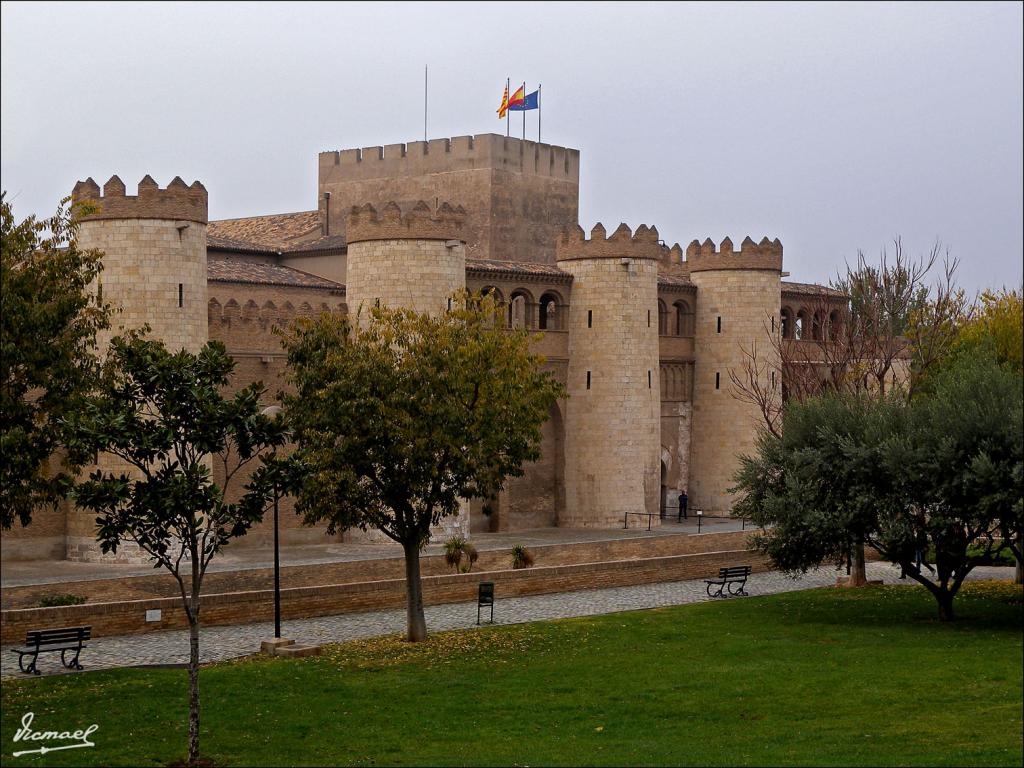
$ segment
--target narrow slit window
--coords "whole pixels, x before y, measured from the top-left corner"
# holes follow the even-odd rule
[[[591,389],[591,371],[587,371],[586,387],[588,390]]]
[[[774,334],[775,330],[775,318],[776,317],[772,316],[771,321],[771,330]]]
[[[651,310],[647,310],[647,327],[651,327]]]
[[[452,299],[448,297],[447,302],[447,310],[450,312],[452,309]]]
[[[178,287],[178,307],[181,308],[183,307],[183,284],[179,282]]]
[[[715,384],[715,388],[716,390],[720,389],[720,372],[716,372]]]
[[[652,374],[651,370],[648,370],[648,386],[650,390],[652,387]]]
[[[721,316],[717,316],[717,333],[721,333],[722,321]]]
[[[588,310],[588,318],[587,322],[588,328],[592,328],[592,318],[593,314],[592,310]]]

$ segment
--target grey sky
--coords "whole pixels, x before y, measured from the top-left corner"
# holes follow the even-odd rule
[[[317,151],[423,139],[423,65],[430,65],[429,137],[505,131],[495,114],[506,78],[543,88],[543,141],[581,149],[581,224],[655,224],[666,241],[779,236],[793,279],[825,281],[860,249],[873,256],[898,233],[912,254],[928,250],[938,237],[962,263],[959,280],[968,289],[1021,284],[1024,197],[1022,4],[1018,3],[806,4],[273,4],[4,4],[2,11],[2,180],[19,216],[50,213],[78,179],[122,176],[130,191],[146,172],[163,185],[175,175],[203,181],[210,193],[211,219],[314,209]],[[536,113],[528,113],[527,138],[536,138]],[[512,135],[521,135],[521,115],[513,116]]]

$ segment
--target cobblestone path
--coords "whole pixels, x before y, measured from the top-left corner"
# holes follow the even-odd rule
[[[512,624],[551,619],[593,615],[708,601],[703,579],[530,596],[503,598],[497,593],[494,616],[495,624]],[[116,667],[177,664],[188,663],[188,630],[169,630],[149,634],[105,637],[92,640],[81,656],[86,671]],[[301,643],[324,644],[402,632],[405,628],[405,609],[378,611],[282,621],[282,635]],[[201,658],[203,662],[218,661],[251,654],[259,649],[260,641],[273,637],[273,622],[261,622],[243,625],[213,626],[201,628]],[[830,568],[817,570],[795,579],[776,572],[754,573],[747,584],[747,592],[753,596],[806,589],[834,584],[838,572]],[[426,606],[427,627],[431,631],[472,628],[476,621],[476,603],[466,603]],[[898,583],[898,568],[886,563],[868,563],[868,577],[884,579],[886,583]],[[29,677],[18,671],[17,656],[4,646],[0,663],[0,677]],[[60,665],[59,654],[42,654],[38,664],[43,675],[69,673]],[[1013,568],[979,567],[970,573],[970,578],[1012,578]]]

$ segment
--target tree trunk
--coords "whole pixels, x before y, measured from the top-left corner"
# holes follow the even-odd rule
[[[199,686],[199,631],[198,616],[194,615],[190,619],[190,649],[189,672],[190,695],[189,706],[189,741],[188,764],[192,768],[198,765],[199,755],[199,727],[200,709]]]
[[[1019,585],[1020,584],[1024,584],[1024,567],[1022,567],[1022,561],[1020,558],[1016,558],[1015,576],[1014,583]]]
[[[847,582],[847,586],[854,587],[859,587],[867,584],[865,549],[863,538],[857,538],[854,543],[850,576]]]
[[[407,640],[411,642],[417,642],[425,640],[427,636],[423,604],[419,556],[419,547],[417,543],[407,544],[403,544],[405,554],[407,601]]]
[[[954,594],[946,590],[942,590],[936,593],[936,598],[939,605],[939,617],[941,621],[950,621],[954,620],[953,601]]]

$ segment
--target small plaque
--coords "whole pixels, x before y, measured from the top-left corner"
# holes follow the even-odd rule
[[[161,609],[153,609],[151,610],[146,610],[145,614],[145,618],[146,622],[157,622],[161,621],[162,613]]]

